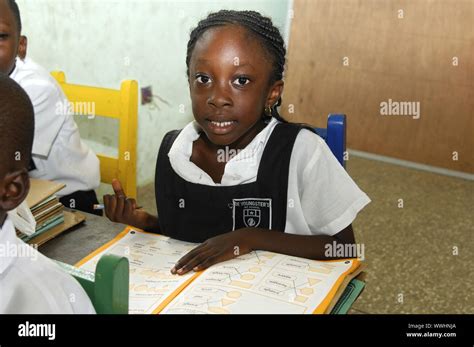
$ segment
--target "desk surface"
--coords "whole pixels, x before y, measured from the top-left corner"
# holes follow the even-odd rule
[[[125,228],[125,225],[112,222],[106,218],[82,212],[79,212],[87,216],[85,222],[74,227],[39,247],[39,251],[47,257],[73,265],[104,244],[111,240]]]

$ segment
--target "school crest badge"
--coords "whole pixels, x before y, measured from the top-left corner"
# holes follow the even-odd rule
[[[248,227],[257,227],[271,229],[272,215],[272,199],[268,198],[246,198],[244,199],[233,199],[233,230]]]
[[[248,227],[258,227],[260,223],[260,215],[261,217],[260,209],[248,208],[244,208],[243,211],[243,218],[244,224]]]

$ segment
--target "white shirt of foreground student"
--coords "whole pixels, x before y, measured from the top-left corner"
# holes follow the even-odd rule
[[[32,247],[17,238],[14,226],[8,216],[0,230],[0,314],[94,314],[95,311],[89,298],[78,282],[71,276],[60,269],[58,265]]]
[[[334,156],[323,139],[311,131],[304,129],[298,133],[291,155],[288,182],[288,200],[285,232],[290,234],[309,235],[326,235],[333,236],[351,224],[361,209],[370,202],[369,198],[355,183]],[[259,165],[264,149],[274,128],[279,122],[273,118],[267,126],[242,150],[228,161],[220,184],[216,184],[207,173],[190,161],[192,150],[192,143],[199,137],[200,127],[195,121],[188,124],[177,137],[168,154],[171,165],[175,172],[184,179],[193,183],[214,186],[229,186],[255,182],[257,177]]]
[[[78,128],[72,116],[68,111],[68,101],[60,87],[48,72],[29,58],[23,61],[17,57],[15,69],[10,76],[26,91],[32,102],[35,114],[35,131],[33,147],[33,160],[37,169],[30,172],[30,177],[60,182],[67,185],[57,195],[61,197],[80,190],[85,191],[97,189],[100,183],[100,171],[98,158],[81,139]]]

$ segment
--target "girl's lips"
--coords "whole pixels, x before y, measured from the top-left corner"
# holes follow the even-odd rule
[[[208,129],[213,133],[217,135],[224,135],[230,133],[235,127],[237,123],[236,121],[215,121],[207,120]]]

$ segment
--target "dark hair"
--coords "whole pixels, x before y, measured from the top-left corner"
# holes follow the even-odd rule
[[[15,0],[7,0],[7,4],[11,10],[13,14],[17,24],[17,29],[20,36],[22,29],[22,24],[21,20],[20,11],[18,5]]]
[[[202,20],[198,23],[197,27],[192,30],[187,46],[186,66],[187,66],[186,74],[189,78],[189,65],[194,48],[197,41],[208,28],[233,24],[241,26],[245,28],[256,38],[260,41],[272,62],[272,71],[269,83],[272,84],[277,81],[282,79],[285,66],[285,59],[286,51],[284,41],[278,29],[273,24],[271,19],[263,16],[260,13],[253,11],[220,10],[220,11],[209,14],[208,17]],[[283,122],[287,123],[287,121],[279,115],[277,108],[281,105],[281,96],[276,104],[271,106],[271,116]]]
[[[5,75],[0,73],[0,94],[1,98],[0,107],[0,148],[2,149],[0,153],[0,165],[2,166],[1,173],[16,168],[27,168],[30,161],[34,134],[34,110],[31,102],[25,91],[12,79]]]

